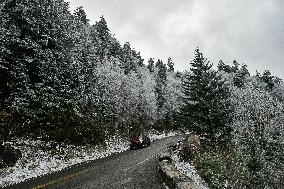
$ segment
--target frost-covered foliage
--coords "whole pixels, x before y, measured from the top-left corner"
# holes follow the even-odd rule
[[[240,69],[238,63],[234,60],[234,66],[225,65],[223,62],[219,62],[218,68],[222,77],[226,79],[231,92],[231,100],[234,106],[233,135],[234,142],[232,151],[229,155],[231,159],[231,173],[228,183],[231,188],[280,188],[283,186],[284,172],[284,155],[283,151],[284,145],[284,106],[283,102],[284,92],[283,81],[277,77],[274,76],[266,69],[263,74],[257,73],[256,76],[250,76],[244,64]]]
[[[156,98],[154,90],[155,84],[153,77],[145,67],[141,67],[137,69],[137,72],[131,71],[127,74],[124,74],[124,70],[115,62],[104,61],[97,66],[95,70],[96,74],[95,78],[97,83],[93,92],[95,99],[91,100],[94,107],[99,109],[93,109],[94,116],[102,123],[108,121],[112,127],[129,127],[134,125],[142,127],[153,124],[156,120],[157,107],[156,106]]]
[[[129,127],[148,128],[158,125],[163,129],[163,124],[157,124],[157,121],[165,121],[176,113],[177,107],[179,78],[175,77],[172,59],[168,63],[169,68],[159,60],[153,70],[147,68],[140,54],[127,43],[122,46],[110,31],[103,16],[94,25],[90,24],[82,7],[77,8],[73,14],[69,12],[69,4],[61,0],[40,1],[36,0],[5,0],[0,3],[1,30],[0,41],[0,76],[1,80],[0,91],[1,98],[0,111],[1,121],[0,138],[6,140],[10,136],[25,135],[40,136],[48,140],[54,140],[79,144],[94,143],[99,143],[103,141],[107,134],[115,133],[119,130],[126,134]],[[171,128],[174,121],[170,121],[169,127]]]
[[[166,119],[168,124],[166,124],[170,126],[174,125],[176,127],[180,127],[180,123],[178,121],[178,115],[182,102],[182,82],[181,78],[179,78],[177,74],[173,72],[168,72],[167,77],[166,85],[167,87],[165,93],[165,99],[166,99],[164,107],[165,107]]]
[[[235,110],[235,116],[233,124],[235,145],[236,161],[238,161],[244,169],[236,170],[235,174],[241,177],[247,177],[243,180],[232,179],[232,183],[229,183],[235,188],[241,188],[245,187],[252,188],[279,188],[283,184],[284,172],[284,163],[283,159],[284,155],[284,107],[282,102],[267,90],[266,86],[259,79],[259,77],[250,77],[243,88],[232,88],[232,101],[234,102]]]
[[[180,125],[177,121],[177,116],[180,108],[181,102],[182,90],[181,85],[181,81],[182,77],[177,73],[179,72],[174,72],[173,66],[174,64],[170,57],[166,66],[163,61],[159,59],[155,63],[153,58],[149,59],[147,68],[149,69],[150,73],[153,77],[155,84],[154,88],[156,99],[157,114],[156,115],[157,123],[156,121],[155,127],[162,129],[165,128],[170,129],[180,127]]]

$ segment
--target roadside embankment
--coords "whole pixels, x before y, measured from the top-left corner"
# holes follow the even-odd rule
[[[191,178],[181,170],[176,166],[177,162],[175,161],[181,161],[176,157],[179,149],[180,143],[178,143],[171,146],[161,153],[159,159],[159,170],[165,183],[166,183],[169,188],[184,189],[201,189],[208,188],[198,183],[195,182],[196,179]],[[191,165],[190,169],[194,169]],[[187,164],[183,162],[178,162],[178,163],[182,163]],[[194,170],[189,171],[194,172]]]

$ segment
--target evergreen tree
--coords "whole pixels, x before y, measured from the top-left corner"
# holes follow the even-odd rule
[[[89,21],[87,18],[87,16],[82,6],[78,7],[75,11],[75,13],[74,14],[76,18],[77,16],[78,20],[79,20],[86,25]]]
[[[226,64],[221,60],[220,60],[217,67],[219,71],[223,71],[227,73],[231,73],[232,72],[232,68],[228,65]]]
[[[144,60],[141,56],[140,52],[138,52],[138,54],[137,52],[135,56],[137,59],[137,65],[140,67],[144,67]]]
[[[138,61],[136,57],[136,53],[135,50],[131,49],[130,43],[128,42],[127,42],[123,45],[122,52],[121,61],[122,67],[125,71],[125,74],[127,74],[131,71],[135,71],[136,73],[138,65]]]
[[[131,48],[130,43],[128,42],[126,42],[123,46],[120,53],[121,53],[119,58],[121,62],[121,67],[125,70],[125,74],[127,74],[132,71],[137,72],[139,67],[144,67],[144,59],[141,58],[140,52],[136,52],[136,50]]]
[[[239,69],[239,65],[240,65],[235,59],[233,62],[233,66],[231,68],[232,72],[236,73]]]
[[[4,86],[9,86],[6,92],[9,93],[9,98],[5,100],[7,108],[14,112],[14,121],[18,117],[22,118],[21,120],[29,123],[25,128],[31,125],[39,127],[52,103],[58,104],[59,99],[65,98],[69,91],[68,85],[64,85],[65,92],[62,89],[62,81],[69,76],[70,72],[65,66],[69,63],[69,58],[68,53],[71,48],[70,39],[68,34],[71,23],[71,15],[68,9],[68,4],[62,0],[54,1],[37,1],[33,0],[29,1],[24,0],[18,1],[10,1],[6,0],[1,7],[1,35],[0,40],[1,58],[1,64],[5,67],[5,71],[7,82]]]
[[[148,60],[148,64],[147,67],[152,74],[154,71],[154,62],[153,58],[151,58]]]
[[[97,56],[99,61],[102,62],[106,59],[110,59],[111,57],[121,59],[122,54],[122,48],[119,42],[110,31],[107,25],[107,23],[103,16],[101,16],[100,20],[90,27],[90,39],[92,42],[94,46],[95,51],[95,55]]]
[[[170,72],[174,72],[174,64],[171,58],[169,56],[167,64],[168,68],[169,73]]]
[[[234,86],[236,86],[240,88],[244,87],[245,85],[245,79],[250,76],[250,74],[248,70],[247,69],[247,65],[243,64],[245,65],[242,65],[241,69],[237,70],[233,79],[234,82]]]
[[[107,23],[103,16],[101,16],[99,21],[97,22],[96,23],[94,27],[95,27],[98,34],[99,39],[103,41],[107,41],[110,36],[110,31],[107,25]]]
[[[266,89],[269,91],[273,91],[272,90],[275,84],[274,80],[275,78],[276,77],[272,76],[271,72],[269,70],[265,70],[260,78],[262,82],[263,81],[266,85]]]
[[[160,82],[164,84],[166,83],[167,75],[166,71],[167,71],[166,65],[164,64],[162,60],[158,59],[158,61],[157,61],[155,66],[157,69],[157,73],[159,81]]]
[[[161,111],[163,109],[165,102],[165,92],[167,76],[167,70],[166,65],[161,61],[163,60],[158,59],[155,66],[157,70],[156,87],[157,99],[158,107]]]
[[[231,107],[228,99],[229,95],[228,89],[224,86],[224,82],[221,78],[215,71],[211,70],[212,65],[204,58],[202,53],[199,52],[199,49],[196,49],[195,53],[195,57],[191,64],[192,68],[190,69],[192,73],[186,75],[183,82],[184,103],[182,109],[181,107],[184,125],[195,133],[201,136],[205,137],[207,143],[212,146],[219,144],[226,141],[230,138],[231,126],[230,128],[231,116]]]

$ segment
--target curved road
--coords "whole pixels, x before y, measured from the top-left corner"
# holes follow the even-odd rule
[[[38,178],[29,180],[9,187],[15,189],[23,189],[27,188],[32,189],[46,188],[59,189],[72,189],[70,188],[79,189],[125,189],[123,188],[132,189],[146,188],[153,189],[151,188],[160,189],[165,188],[158,174],[158,154],[171,144],[176,143],[177,141],[182,139],[182,136],[173,136],[152,142],[150,147],[136,150],[126,151],[122,153],[109,156],[109,157],[74,166],[68,169]]]

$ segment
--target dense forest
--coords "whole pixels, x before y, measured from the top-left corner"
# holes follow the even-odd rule
[[[198,48],[193,54],[189,54],[189,58],[195,56],[188,65],[189,71],[178,72],[174,68],[174,59],[165,60],[151,58],[145,61],[138,52],[129,43],[121,44],[110,31],[103,16],[93,25],[91,25],[83,8],[79,7],[71,14],[68,3],[61,0],[5,0],[0,2],[0,114],[0,141],[5,141],[13,137],[27,136],[44,140],[52,140],[79,145],[101,143],[108,137],[115,134],[126,136],[133,130],[138,132],[153,129],[159,130],[186,129],[200,136],[203,144],[207,149],[196,163],[202,167],[209,162],[213,167],[216,163],[224,175],[217,174],[214,168],[212,173],[203,172],[209,183],[212,188],[222,188],[230,186],[230,188],[277,188],[284,179],[284,126],[284,85],[281,79],[273,75],[267,70],[262,73],[250,74],[245,64],[239,64],[236,60],[231,64],[219,61],[216,71]],[[225,155],[231,166],[226,167],[224,162],[220,162]],[[219,155],[220,148],[225,154]]]
[[[127,133],[130,128],[144,129],[166,127],[174,127],[173,118],[178,109],[177,103],[180,99],[180,87],[181,77],[174,70],[172,61],[169,57],[167,65],[160,60],[150,59],[147,67],[139,52],[131,47],[129,43],[121,45],[108,28],[106,21],[102,16],[94,25],[90,24],[82,7],[77,8],[72,15],[69,10],[68,3],[61,0],[35,1],[5,1],[1,3],[1,55],[0,59],[1,93],[1,138],[22,135],[29,135],[35,137],[41,137],[45,139],[84,144],[85,143],[96,143],[104,140],[105,136],[110,135],[116,132]]]

